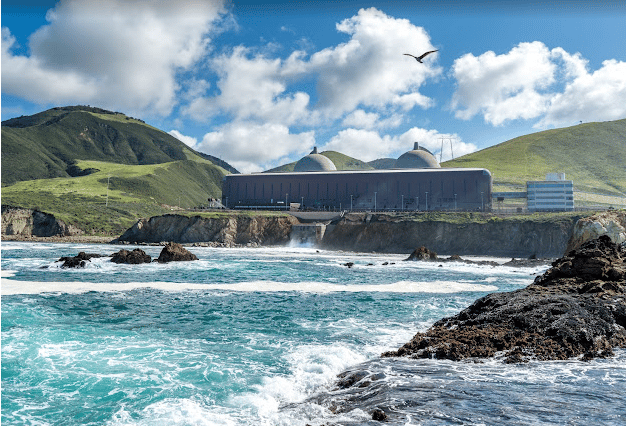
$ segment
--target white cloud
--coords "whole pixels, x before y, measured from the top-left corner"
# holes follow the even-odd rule
[[[571,125],[580,121],[602,121],[620,119],[626,117],[626,63],[614,60],[603,61],[602,67],[591,74],[583,68],[578,67],[577,71],[572,74],[576,77],[566,85],[563,92],[554,94],[551,99],[547,112],[537,125],[537,127],[560,126]]]
[[[8,30],[3,29],[2,42],[2,91],[36,102],[53,103],[71,102],[96,104],[105,107],[122,108],[130,112],[147,112],[159,115],[168,115],[176,103],[176,95],[180,87],[176,80],[177,72],[188,69],[207,53],[210,32],[224,9],[221,1],[183,2],[165,2],[110,0],[103,2],[86,2],[79,0],[61,0],[47,15],[48,23],[30,36],[30,56],[14,55],[11,50],[12,40]]]
[[[357,109],[346,116],[342,122],[342,126],[360,129],[366,129],[368,130],[375,129],[397,128],[402,122],[404,117],[398,114],[393,114],[386,118],[382,119],[380,113],[369,112],[359,109]]]
[[[262,121],[290,125],[298,122],[309,115],[307,109],[309,102],[309,94],[302,92],[298,92],[291,94],[284,94],[287,88],[285,78],[281,76],[281,59],[269,59],[261,55],[251,56],[251,50],[242,46],[236,47],[231,55],[222,55],[212,60],[212,65],[219,75],[217,86],[221,92],[216,97],[196,98],[184,112],[197,120],[203,121],[212,116],[222,113],[228,113],[238,120],[258,119]]]
[[[234,122],[225,125],[216,131],[205,134],[202,140],[197,144],[196,149],[221,158],[242,172],[247,173],[261,171],[282,164],[280,161],[292,156],[302,156],[309,153],[315,144],[315,137],[313,131],[296,134],[290,133],[289,128],[283,125],[269,123],[259,124],[240,122]]]
[[[441,69],[434,66],[436,55],[430,55],[424,64],[419,64],[412,58],[402,55],[415,49],[428,50],[433,48],[425,29],[412,25],[408,20],[392,18],[375,9],[361,9],[358,14],[337,24],[337,31],[350,35],[350,41],[314,53],[309,57],[305,51],[294,51],[287,59],[269,58],[266,53],[254,52],[242,45],[212,60],[211,65],[219,77],[216,86],[220,91],[216,96],[196,98],[183,112],[197,120],[204,121],[221,114],[227,114],[238,120],[253,120],[291,125],[296,124],[312,125],[320,122],[322,116],[333,122],[363,106],[377,109],[382,113],[394,116],[397,109],[407,111],[417,106],[427,108],[434,104],[433,100],[419,93],[418,89],[428,78],[440,75]],[[312,78],[317,82],[316,94],[319,99],[316,105],[310,105],[309,93],[291,90],[290,85]],[[388,121],[383,117],[379,119],[379,125],[392,126],[399,118]]]
[[[439,161],[442,142],[440,138],[444,137],[444,145],[442,161],[450,159],[453,153],[454,158],[476,151],[477,147],[473,144],[463,142],[457,134],[442,134],[434,130],[428,130],[415,127],[398,136],[385,135],[381,136],[378,132],[369,130],[347,129],[341,131],[326,144],[322,149],[337,151],[364,161],[371,161],[375,159],[387,157],[396,158],[403,153],[412,149],[415,142],[433,152]],[[450,150],[450,140],[454,149]]]
[[[433,49],[426,31],[404,19],[395,19],[374,8],[360,10],[358,14],[337,24],[337,30],[351,36],[349,41],[313,54],[307,67],[308,71],[319,74],[318,84],[319,106],[332,116],[356,109],[359,105],[381,107],[388,105],[400,106],[406,110],[419,106],[425,109],[432,105],[432,100],[415,92],[427,79],[441,73],[440,69],[432,65],[436,59],[436,53],[420,64],[402,53],[412,53],[416,54]]]
[[[571,125],[579,121],[598,121],[619,119],[626,117],[626,62],[611,60],[604,61],[601,68],[593,72],[588,72],[588,61],[579,53],[571,54],[559,47],[549,50],[543,43],[535,41],[531,43],[521,43],[509,52],[501,55],[489,51],[477,57],[471,54],[465,55],[455,61],[452,70],[457,82],[457,87],[452,100],[452,107],[457,118],[469,119],[480,113],[486,122],[499,126],[508,120],[519,119],[540,119],[534,126],[540,128]]]
[[[176,130],[170,130],[169,134],[184,143],[188,146],[193,149],[196,149],[197,147],[198,142],[196,138],[184,135],[178,131]]]
[[[486,122],[498,126],[507,120],[518,119],[529,119],[537,117],[546,110],[548,96],[539,92],[554,82],[555,66],[550,60],[550,52],[544,44],[539,42],[521,43],[506,54],[497,55],[491,50],[477,57],[472,54],[467,54],[454,61],[452,72],[457,81],[457,87],[452,99],[452,107],[457,118],[469,119],[478,114],[482,114]]]

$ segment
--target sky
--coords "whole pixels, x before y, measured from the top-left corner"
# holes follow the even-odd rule
[[[444,161],[533,132],[591,122],[626,118],[626,1],[529,0],[293,1],[190,0],[186,1],[111,0],[7,1],[1,1],[2,50],[1,65],[1,120],[68,105],[90,105],[134,116],[176,137],[194,149],[223,159],[244,173],[256,172],[294,161],[318,147],[318,151],[333,150],[366,161],[387,157],[396,158],[418,142]],[[416,55],[437,49],[420,63],[404,53]]]

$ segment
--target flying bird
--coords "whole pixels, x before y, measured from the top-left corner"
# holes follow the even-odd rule
[[[439,51],[437,50],[433,50],[424,53],[418,57],[415,56],[410,54],[405,53],[404,55],[410,56],[416,59],[418,63],[423,63],[422,60],[425,57],[430,54]]]

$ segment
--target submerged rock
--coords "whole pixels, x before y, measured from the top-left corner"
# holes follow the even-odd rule
[[[123,249],[112,255],[111,261],[118,264],[132,264],[151,263],[151,257],[142,250],[137,248],[131,251]]]
[[[511,292],[490,294],[478,300],[455,316],[440,320],[424,333],[417,333],[412,340],[397,350],[384,353],[383,357],[404,356],[458,360],[475,357],[490,357],[502,353],[506,362],[523,362],[531,359],[546,360],[564,359],[580,356],[584,359],[612,356],[614,347],[626,347],[626,249],[613,243],[609,237],[603,236],[598,239],[583,244],[580,248],[553,262],[551,268],[526,288]]]
[[[162,263],[174,261],[187,261],[198,260],[197,256],[191,253],[187,250],[180,244],[172,242],[170,242],[165,245],[160,254],[157,260],[158,262]]]

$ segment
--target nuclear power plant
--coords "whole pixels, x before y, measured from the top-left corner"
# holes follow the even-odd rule
[[[428,211],[436,210],[457,211],[483,211],[491,205],[492,189],[492,176],[488,170],[479,168],[442,168],[431,152],[415,143],[414,149],[403,154],[397,159],[393,169],[338,171],[334,163],[327,157],[318,153],[316,148],[308,155],[299,160],[294,167],[294,172],[280,173],[231,174],[224,177],[222,192],[222,203],[228,209],[282,209],[319,210]]]

